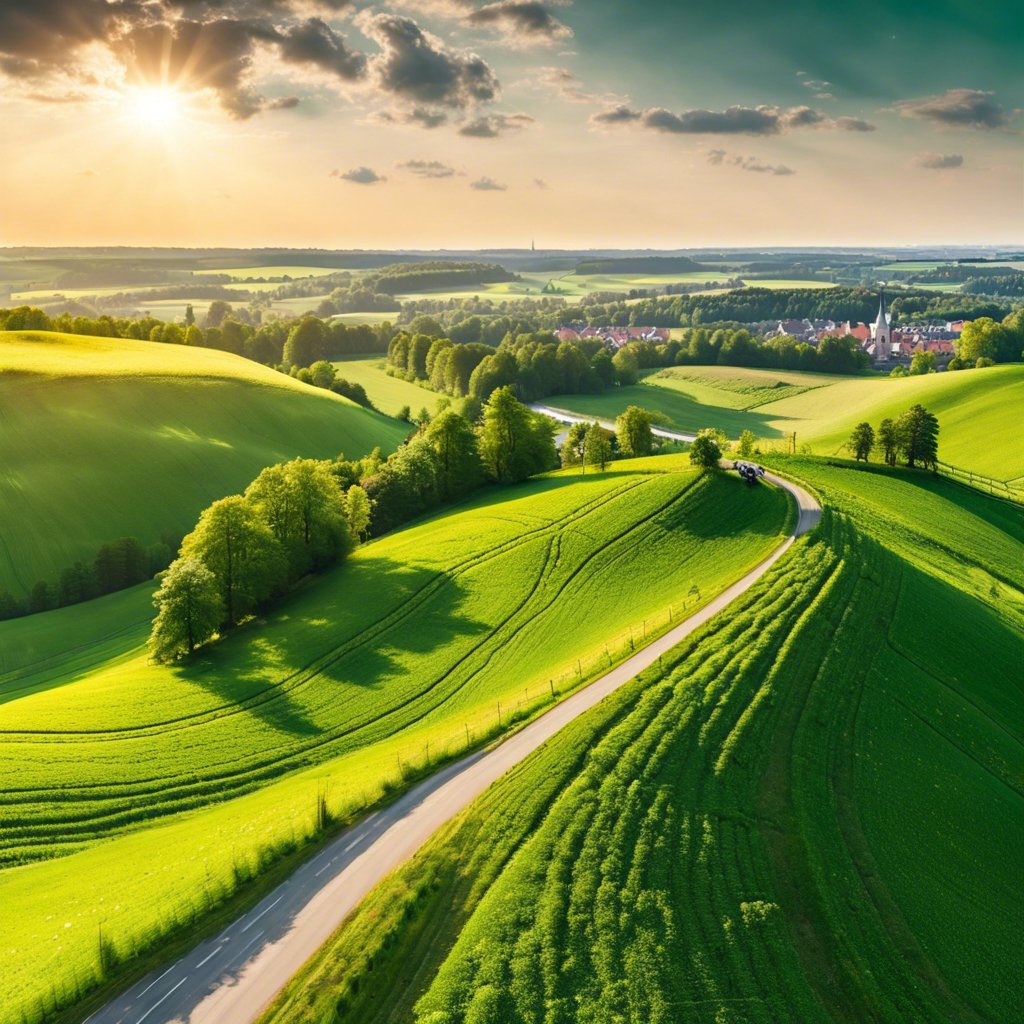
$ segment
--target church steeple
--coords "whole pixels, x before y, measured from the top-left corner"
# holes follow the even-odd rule
[[[889,322],[885,306],[884,289],[880,289],[880,302],[878,314],[876,320],[876,325],[888,327]]]
[[[875,359],[881,361],[888,361],[891,356],[891,329],[885,306],[884,290],[880,289],[880,295],[879,310],[875,322],[870,326],[871,334],[874,345]]]

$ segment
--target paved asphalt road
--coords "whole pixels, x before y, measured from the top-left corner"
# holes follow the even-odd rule
[[[796,500],[800,514],[794,532],[768,558],[691,617],[488,752],[472,754],[423,781],[391,805],[371,815],[342,834],[218,936],[203,943],[162,972],[154,972],[88,1019],[89,1024],[246,1024],[255,1021],[294,974],[311,957],[378,882],[412,856],[442,826],[504,774],[570,722],[641,672],[744,592],[788,550],[795,538],[817,524],[822,509],[810,494],[793,483],[767,473],[767,479],[788,491]]]
[[[613,421],[593,417],[589,417],[544,405],[539,403],[532,403],[529,407],[535,412],[542,414],[563,424],[570,424],[580,422],[592,423],[596,420],[601,426],[613,432],[615,431],[615,425]],[[676,441],[691,442],[695,439],[695,435],[654,426],[651,431],[654,435]]]

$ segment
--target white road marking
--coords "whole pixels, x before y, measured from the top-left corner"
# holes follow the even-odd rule
[[[187,976],[180,981],[139,1018],[136,1024],[140,1024],[163,1002],[187,980]]]
[[[174,965],[172,965],[156,979],[152,982],[140,993],[140,997],[144,995],[169,973],[174,970]]]
[[[242,933],[246,932],[249,928],[267,913],[283,899],[283,894],[273,902],[241,929]]]
[[[332,859],[319,870],[315,873],[315,877],[319,877],[322,873],[332,867],[334,860]]]
[[[198,964],[196,968],[201,967],[207,963],[211,959],[225,948],[224,945],[222,945],[213,951]]]

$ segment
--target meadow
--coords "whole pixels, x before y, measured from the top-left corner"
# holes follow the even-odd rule
[[[390,416],[395,416],[404,407],[408,407],[415,416],[424,406],[431,412],[441,396],[430,389],[388,374],[385,369],[386,362],[382,354],[354,356],[334,362],[339,377],[362,385],[375,407]]]
[[[377,889],[289,985],[262,1023],[467,1024],[483,1021],[691,1021],[712,1024],[893,1021],[1022,1021],[1017,930],[1024,906],[1015,873],[1024,839],[1020,651],[1024,633],[1024,513],[928,475],[791,457],[778,465],[817,490],[827,508],[822,524],[729,609],[645,674],[578,720],[506,776]]]
[[[612,419],[631,403],[662,413],[669,426],[688,432],[714,426],[734,438],[748,428],[761,440],[780,443],[794,431],[798,447],[808,443],[817,454],[841,454],[855,424],[867,419],[875,428],[884,417],[895,417],[915,403],[923,404],[940,419],[939,451],[941,460],[1006,482],[1024,475],[1024,450],[1017,442],[1017,413],[1024,405],[1024,365],[1004,365],[980,371],[934,374],[908,378],[858,377],[727,367],[676,367],[648,373],[639,384],[610,390],[602,394],[553,396],[545,403],[569,411]]]
[[[4,485],[0,490],[0,520],[6,525],[0,543],[0,586],[21,595],[41,579],[50,580],[78,559],[91,560],[101,545],[123,536],[136,536],[145,546],[159,541],[163,533],[184,534],[209,502],[244,487],[264,466],[294,457],[359,457],[378,445],[388,452],[399,446],[408,428],[324,390],[316,389],[240,357],[218,351],[123,340],[44,333],[0,332],[0,465]],[[43,521],[47,529],[30,528]]]
[[[117,960],[145,951],[228,897],[273,857],[308,842],[328,816],[343,818],[382,798],[413,773],[491,738],[590,679],[729,584],[777,544],[791,516],[784,493],[765,487],[751,493],[737,479],[700,477],[678,456],[621,464],[605,474],[558,474],[513,488],[483,492],[467,505],[364,546],[343,566],[309,583],[266,619],[248,624],[186,666],[168,668],[147,663],[144,625],[98,640],[121,617],[129,624],[145,603],[144,587],[123,593],[116,615],[101,601],[0,625],[0,648],[22,652],[0,686],[12,698],[0,705],[3,827],[0,833],[0,900],[12,923],[0,996],[3,1024],[57,1003],[70,1003],[104,976],[97,929]],[[56,653],[33,666],[46,619],[63,633],[73,612],[103,620],[53,645]]]

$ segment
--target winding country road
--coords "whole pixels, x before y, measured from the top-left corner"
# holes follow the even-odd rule
[[[742,594],[785,554],[796,538],[817,524],[822,511],[816,500],[800,486],[769,473],[765,478],[794,496],[799,514],[794,531],[770,556],[695,614],[492,749],[467,756],[426,779],[389,806],[374,813],[330,842],[323,850],[216,937],[199,945],[171,966],[144,979],[89,1018],[87,1024],[246,1024],[255,1021],[300,967],[312,956],[378,882],[408,859],[441,827],[508,771],[572,721],[641,672]]]
[[[565,425],[582,422],[590,423],[597,422],[606,429],[615,432],[615,422],[598,417],[586,416],[538,403],[533,403],[528,406],[531,410]],[[668,429],[656,426],[652,426],[652,433],[656,436],[671,440],[686,442],[692,442],[696,435]]]

